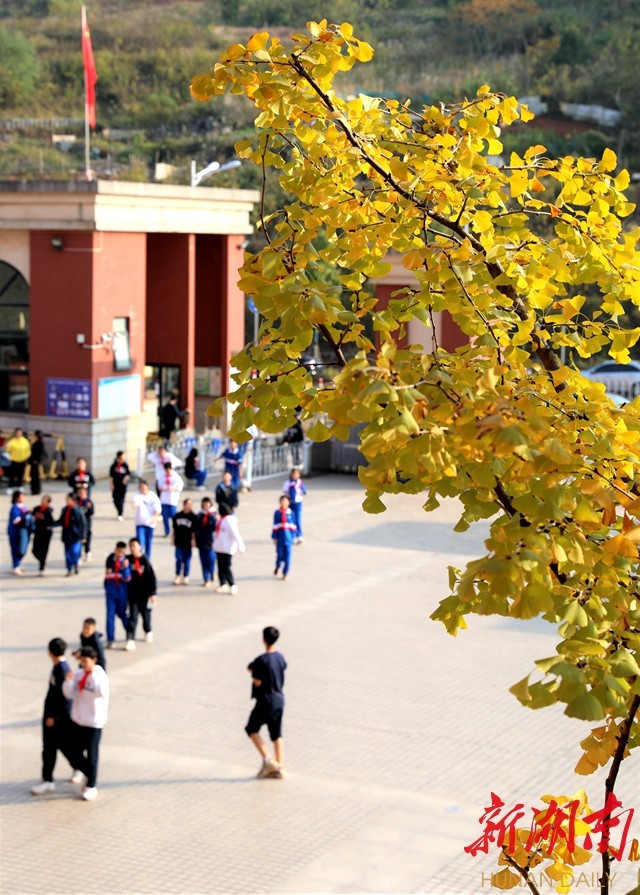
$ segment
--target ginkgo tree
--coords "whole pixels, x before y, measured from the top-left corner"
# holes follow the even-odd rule
[[[624,222],[634,209],[623,193],[630,181],[609,149],[600,159],[548,157],[545,147],[537,144],[500,167],[488,159],[502,153],[502,129],[534,116],[515,99],[481,86],[474,97],[456,104],[412,108],[408,102],[364,96],[343,97],[333,79],[374,55],[348,24],[332,25],[322,20],[284,42],[263,32],[229,48],[209,73],[193,78],[192,95],[202,101],[226,92],[245,95],[257,108],[255,139],[237,143],[236,152],[279,180],[292,199],[275,213],[259,215],[266,245],[257,255],[246,254],[239,285],[254,300],[263,320],[257,339],[235,356],[233,437],[247,441],[249,426],[276,433],[292,423],[297,407],[312,424],[310,439],[345,438],[356,423],[367,464],[359,469],[368,513],[384,511],[384,494],[418,494],[429,512],[445,497],[459,499],[459,532],[479,520],[491,520],[485,554],[461,569],[450,568],[450,592],[431,615],[455,635],[472,612],[526,619],[540,616],[558,627],[557,655],[537,661],[534,672],[511,689],[531,709],[562,702],[566,715],[597,724],[582,742],[579,775],[610,765],[605,794],[612,794],[621,762],[640,742],[638,711],[640,703],[640,592],[638,563],[640,536],[640,400],[616,409],[603,388],[560,360],[563,346],[585,359],[604,350],[623,363],[640,334],[617,323],[630,303],[640,306],[639,230]],[[591,853],[568,853],[565,839],[543,852],[542,845],[504,855],[511,875],[495,883],[510,887],[522,877],[537,892],[530,870],[544,858],[551,859],[547,871],[565,893],[565,870]],[[431,351],[405,342],[410,320],[431,326],[434,314],[445,309],[469,340],[465,346],[447,353],[434,337]],[[415,276],[415,286],[400,289],[383,308],[366,285],[386,273],[393,252]],[[316,385],[302,357],[314,337],[328,345],[340,370],[331,384]],[[600,892],[609,892],[613,851],[604,847]],[[587,291],[600,295],[599,309],[588,317],[582,311]],[[341,285],[316,273],[326,263],[335,267]]]

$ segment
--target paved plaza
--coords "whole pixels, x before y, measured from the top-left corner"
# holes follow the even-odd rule
[[[40,779],[41,713],[50,667],[45,644],[60,635],[75,648],[83,617],[94,614],[104,632],[103,562],[117,540],[134,534],[130,516],[119,524],[104,482],[95,489],[94,562],[70,580],[64,577],[62,546],[56,533],[46,578],[38,578],[30,554],[21,580],[10,575],[6,534],[2,535],[2,771],[3,783],[1,893],[192,895],[220,893],[488,893],[496,855],[471,857],[462,849],[482,834],[478,819],[495,791],[508,806],[538,804],[542,793],[568,794],[585,785],[593,807],[602,807],[603,774],[579,779],[572,774],[588,725],[565,717],[558,707],[531,713],[506,691],[530,671],[533,659],[553,655],[554,632],[543,622],[472,617],[469,629],[452,638],[428,617],[447,590],[447,565],[462,566],[482,549],[486,524],[455,535],[456,506],[451,502],[426,516],[419,497],[394,497],[386,514],[368,517],[361,509],[362,489],[352,476],[327,476],[308,480],[304,546],[295,547],[290,581],[274,580],[271,521],[283,477],[265,481],[242,497],[238,514],[248,553],[233,561],[240,592],[234,597],[202,589],[197,552],[189,587],[173,587],[173,548],[157,536],[152,559],[161,584],[154,619],[155,643],[107,652],[111,694],[110,718],[103,737],[97,801],[86,804],[69,782],[67,761],[58,758],[56,792],[36,799],[28,790]],[[287,780],[255,780],[260,758],[243,731],[251,706],[247,663],[261,651],[261,629],[271,623],[282,629],[280,647],[288,662],[284,732]],[[619,793],[625,805],[637,807],[637,758],[623,764]],[[599,860],[576,870],[576,893],[598,892]],[[632,891],[638,864],[619,864],[611,895]],[[57,516],[63,504],[63,482],[51,486]],[[7,518],[10,498],[1,497],[0,513]]]

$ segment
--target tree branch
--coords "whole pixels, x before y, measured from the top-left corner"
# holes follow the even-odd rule
[[[452,221],[430,208],[426,203],[418,201],[414,194],[402,187],[389,172],[370,155],[343,118],[336,115],[336,108],[330,97],[307,71],[298,58],[294,54],[291,58],[291,64],[294,69],[311,87],[320,98],[328,110],[335,114],[335,122],[352,146],[358,151],[369,166],[373,170],[401,196],[408,202],[422,209],[429,218],[459,236],[462,240],[467,239],[479,255],[486,256],[486,251],[481,241],[465,229],[460,222]],[[531,339],[534,349],[545,369],[550,372],[560,369],[561,363],[554,351],[538,333],[532,330]],[[509,284],[496,284],[496,289],[510,300],[518,317],[523,321],[530,320],[529,311],[513,286]],[[484,263],[493,280],[499,279],[504,273],[501,263],[488,261],[485,257]],[[565,389],[565,383],[554,386],[557,392]]]
[[[621,726],[617,746],[608,776],[605,783],[605,806],[610,795],[613,795],[617,777],[629,739],[634,719],[640,705],[640,696],[636,695],[632,700],[628,714]],[[604,821],[604,829],[603,836],[608,847],[602,854],[602,875],[600,879],[600,889],[601,895],[609,895],[610,870],[611,858],[609,847],[610,816],[606,815]]]
[[[325,340],[333,350],[340,366],[345,367],[347,362],[340,346],[333,337],[325,324],[320,324],[318,327],[319,332],[321,333]]]
[[[502,854],[507,863],[513,867],[518,871],[533,894],[534,895],[540,895],[540,891],[533,880],[529,878],[530,871],[530,867],[521,867],[508,853],[504,847],[502,850]]]

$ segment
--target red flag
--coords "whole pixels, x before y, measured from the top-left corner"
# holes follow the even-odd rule
[[[98,77],[94,61],[90,34],[86,18],[86,11],[84,5],[82,8],[82,49],[84,66],[85,86],[85,113],[90,126],[94,129],[96,126],[95,87]]]

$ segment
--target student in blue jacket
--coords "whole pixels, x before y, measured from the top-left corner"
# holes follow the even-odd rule
[[[231,440],[228,447],[222,453],[218,459],[222,458],[225,462],[225,469],[224,471],[231,474],[231,483],[237,491],[240,487],[240,479],[242,467],[243,453],[236,442]]]
[[[303,543],[302,511],[303,507],[303,499],[306,494],[306,486],[302,480],[300,470],[296,468],[291,469],[289,479],[283,484],[283,494],[289,497],[291,509],[296,523],[296,535],[293,543],[299,544]]]
[[[86,519],[84,513],[77,505],[74,492],[70,492],[66,499],[66,505],[59,518],[53,525],[62,527],[62,540],[64,545],[65,559],[67,571],[67,577],[78,573],[82,545],[86,535]]]
[[[285,581],[289,571],[291,555],[291,550],[297,530],[295,519],[290,507],[289,497],[282,495],[279,500],[279,507],[274,514],[272,537],[276,544],[276,562],[274,573],[276,577],[282,566],[282,577]]]

